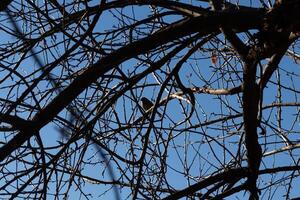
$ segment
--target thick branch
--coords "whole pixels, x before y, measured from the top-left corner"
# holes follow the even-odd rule
[[[204,188],[220,181],[226,181],[230,182],[232,179],[232,177],[239,178],[239,179],[243,178],[247,176],[247,170],[244,168],[240,168],[236,169],[230,169],[224,172],[207,178],[202,181],[199,182],[173,194],[163,199],[166,200],[171,200],[179,199],[183,197],[186,197]]]
[[[0,12],[5,10],[7,7],[12,1],[13,0],[2,0],[0,3]]]
[[[261,160],[262,155],[262,151],[259,143],[258,142],[257,128],[258,124],[257,115],[258,117],[258,108],[260,96],[260,92],[259,87],[256,83],[256,71],[257,63],[254,61],[249,61],[249,63],[245,63],[244,71],[243,94],[243,115],[244,121],[245,141],[245,145],[247,150],[247,154],[248,166],[250,174],[248,178],[248,184],[250,193],[250,199],[258,199],[258,194],[256,186],[256,181],[258,176],[258,172]]]

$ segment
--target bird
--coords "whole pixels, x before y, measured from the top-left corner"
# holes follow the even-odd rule
[[[152,104],[154,103],[145,97],[142,97],[141,99],[141,103],[144,110],[147,111],[151,108],[152,108],[154,104]]]
[[[152,104],[154,103],[145,97],[142,97],[141,100],[141,104],[145,112],[146,112],[152,108],[154,104]],[[163,116],[161,114],[157,112],[160,117]]]

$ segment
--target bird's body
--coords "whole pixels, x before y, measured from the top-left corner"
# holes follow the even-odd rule
[[[142,97],[141,100],[142,106],[145,111],[147,111],[153,107],[153,103],[148,99],[144,97]]]
[[[151,101],[145,97],[142,97],[141,100],[141,104],[143,108],[145,111],[146,112],[154,106],[152,105],[154,105],[152,101]],[[157,112],[160,117],[163,116],[161,114]]]

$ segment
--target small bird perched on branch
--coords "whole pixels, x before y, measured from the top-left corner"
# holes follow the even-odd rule
[[[142,97],[141,100],[141,104],[145,112],[146,112],[154,106],[152,105],[154,105],[152,101],[151,101],[145,97]],[[157,114],[161,117],[163,116],[161,114],[157,112]]]

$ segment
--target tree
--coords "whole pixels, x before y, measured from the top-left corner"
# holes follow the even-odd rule
[[[61,1],[25,1],[4,1],[0,3],[2,40],[0,45],[1,91],[1,109],[0,190],[3,197],[13,199],[17,197],[29,199],[67,198],[73,195],[86,199],[100,198],[112,193],[118,199],[178,199],[184,197],[192,199],[218,199],[233,197],[254,199],[275,197],[289,199],[297,196],[297,184],[299,180],[299,95],[298,40],[300,27],[299,20],[300,1],[294,0],[223,1],[219,0],[177,1],[167,0]],[[151,108],[143,109],[140,101],[145,96],[154,103]]]

